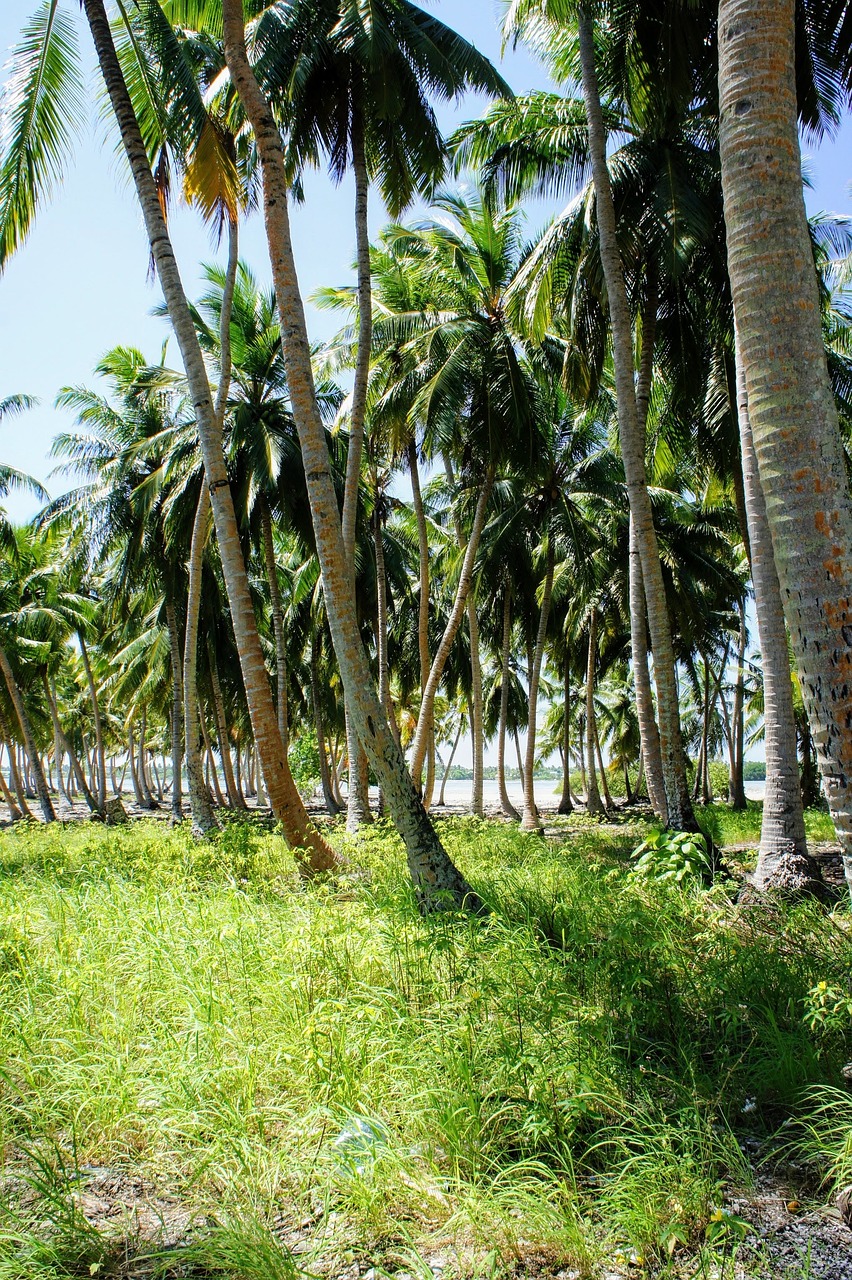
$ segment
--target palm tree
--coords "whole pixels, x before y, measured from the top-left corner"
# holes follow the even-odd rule
[[[721,0],[719,20],[720,141],[729,268],[750,424],[775,560],[804,697],[818,749],[821,774],[843,852],[847,881],[852,889],[852,674],[850,667],[852,564],[852,512],[836,408],[826,365],[818,288],[801,185],[795,70],[795,5],[793,0]]]

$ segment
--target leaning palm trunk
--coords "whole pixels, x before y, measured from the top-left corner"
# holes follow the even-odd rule
[[[797,891],[809,888],[821,878],[817,867],[808,854],[797,757],[797,739],[787,636],[780,589],[752,437],[742,362],[737,358],[738,413],[751,564],[763,676],[766,777],[759,858],[753,881],[760,890],[775,888]]]
[[[26,708],[19,688],[4,648],[0,645],[0,666],[23,737],[36,792],[45,822],[53,822],[56,817]]]
[[[301,445],[328,618],[351,720],[370,758],[387,805],[406,846],[410,873],[423,908],[478,902],[441,844],[405,767],[405,761],[380,705],[358,631],[353,577],[345,556],[325,433],[316,398],[304,309],[298,285],[290,233],[287,185],[282,142],[272,111],[256,80],[246,54],[242,0],[223,0],[225,52],[231,78],[254,131],[263,178],[264,210],[290,396]]]
[[[250,594],[224,456],[222,434],[215,417],[206,370],[190,308],[187,303],[146,150],[117,56],[103,0],[82,0],[101,70],[131,169],[161,287],[179,345],[193,403],[237,647],[251,720],[275,814],[280,821],[289,844],[297,851],[302,871],[325,871],[338,862],[335,853],[311,823],[292,778],[280,738]]]
[[[181,777],[183,760],[181,732],[182,728],[184,700],[183,696],[182,663],[176,610],[173,602],[169,601],[166,605],[166,614],[172,676],[171,741],[172,765],[172,796],[171,800],[172,820],[180,822],[183,818]]]
[[[537,722],[537,704],[547,629],[550,611],[555,565],[555,549],[552,534],[548,534],[546,569],[535,650],[529,677],[529,710],[524,778],[524,808],[522,825],[525,830],[540,830],[542,825],[535,800],[534,791],[535,756]]]
[[[90,661],[88,651],[82,631],[77,631],[81,654],[92,706],[96,742],[95,746],[97,765],[97,796],[99,812],[104,813],[107,799],[105,750],[99,701]]]
[[[586,808],[588,813],[596,815],[604,813],[604,807],[601,800],[598,788],[595,758],[596,738],[596,728],[594,702],[594,695],[597,649],[597,610],[593,608],[589,620],[589,631],[586,691]]]
[[[512,591],[508,576],[504,585],[503,626],[501,656],[501,683],[498,734],[498,752],[497,769],[500,799],[504,816],[514,821],[520,822],[520,815],[512,804],[508,794],[506,782],[505,755],[509,692],[512,618]]]
[[[817,281],[803,196],[797,118],[794,33],[795,0],[722,0],[719,12],[721,158],[729,269],[752,434],[787,623],[796,657],[804,701],[816,745],[824,787],[843,854],[847,881],[852,892],[852,509],[836,407],[826,365]]]
[[[634,380],[634,360],[632,324],[623,267],[617,241],[615,209],[606,155],[606,138],[595,59],[593,22],[585,12],[580,13],[578,22],[584,103],[588,120],[590,157],[595,193],[600,250],[611,323],[620,447],[624,466],[630,511],[640,557],[653,653],[664,782],[669,825],[679,829],[697,829],[686,778],[670,620],[647,481],[645,461],[645,430],[639,418]]]
[[[453,762],[462,734],[464,727],[464,720],[461,716],[456,736],[453,743],[446,767],[443,774],[438,801],[438,806],[443,807],[445,803],[445,788],[451,772]]]

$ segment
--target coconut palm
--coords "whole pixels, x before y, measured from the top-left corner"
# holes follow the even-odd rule
[[[820,770],[844,856],[847,880],[852,891],[852,688],[849,667],[849,597],[852,581],[852,512],[836,409],[826,364],[818,290],[801,185],[795,70],[795,6],[792,0],[770,5],[763,0],[722,0],[719,19],[720,140],[729,268],[750,424],[773,550],[805,701],[819,751]]]

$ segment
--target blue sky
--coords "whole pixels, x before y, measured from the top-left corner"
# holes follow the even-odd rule
[[[60,386],[93,382],[92,369],[103,352],[117,343],[137,345],[155,359],[168,332],[165,323],[149,315],[161,295],[147,278],[148,252],[141,219],[112,135],[92,106],[92,126],[79,141],[67,179],[51,204],[43,209],[30,240],[0,279],[0,397],[19,391],[38,396],[39,408],[0,427],[0,459],[42,479],[54,493],[62,488],[60,479],[46,480],[53,464],[47,456],[54,434],[71,426],[69,416],[51,407]],[[346,184],[334,188],[322,174],[308,181],[306,205],[294,211],[294,236],[303,292],[350,280],[353,253],[352,192]],[[810,162],[816,186],[807,199],[812,210],[826,209],[852,215],[848,186],[852,171],[852,128],[846,126],[836,141],[823,146]],[[502,6],[489,0],[435,0],[434,10],[498,63],[501,57],[498,17]],[[198,292],[198,266],[217,254],[195,214],[180,208],[172,218],[172,233],[189,295]],[[509,51],[500,68],[516,92],[547,85],[545,73],[523,50]],[[0,51],[9,49],[36,0],[4,0],[0,8]],[[262,224],[256,216],[244,230],[242,251],[263,281],[269,274]],[[308,309],[312,336],[321,340],[337,328],[336,318]],[[444,127],[477,114],[475,98],[441,111]],[[31,516],[35,504],[26,497],[12,497],[5,506],[15,519]],[[373,226],[379,228],[383,214],[374,197]],[[88,64],[92,61],[86,32],[80,32]]]

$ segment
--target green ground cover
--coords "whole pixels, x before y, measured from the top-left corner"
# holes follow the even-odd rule
[[[577,818],[562,841],[547,841],[499,824],[456,819],[441,826],[450,849],[492,911],[485,919],[418,917],[395,836],[382,826],[349,850],[349,871],[337,883],[304,887],[280,839],[258,828],[234,824],[214,843],[194,844],[188,831],[145,822],[113,831],[93,826],[16,828],[0,835],[0,1098],[4,1160],[0,1276],[5,1280],[132,1274],[274,1280],[299,1273],[341,1275],[355,1262],[384,1274],[431,1275],[430,1261],[440,1254],[446,1275],[502,1276],[514,1262],[592,1274],[600,1263],[634,1262],[631,1275],[690,1261],[690,1274],[710,1276],[736,1245],[740,1226],[719,1214],[726,1184],[748,1184],[750,1172],[737,1138],[775,1134],[842,1181],[852,1121],[844,1094],[831,1092],[852,1052],[852,1019],[832,998],[848,988],[852,949],[846,907],[736,907],[730,886],[664,885],[632,873],[628,854],[646,832],[640,825],[601,828]],[[192,1219],[176,1249],[139,1239],[145,1267],[127,1243],[140,1225],[120,1216],[92,1225],[79,1194],[93,1166],[140,1179]]]

